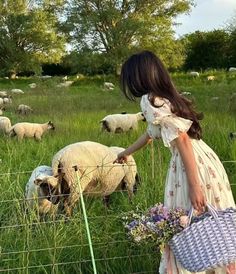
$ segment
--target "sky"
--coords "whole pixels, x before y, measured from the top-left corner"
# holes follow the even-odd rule
[[[182,15],[177,18],[177,22],[183,24],[176,27],[175,26],[176,36],[179,37],[187,33],[193,32],[197,30],[204,31],[210,31],[216,29],[223,28],[226,24],[235,14],[236,17],[236,0],[195,0],[196,6],[192,8],[192,10],[189,15]]]

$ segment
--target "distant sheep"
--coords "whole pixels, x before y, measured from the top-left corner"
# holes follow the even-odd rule
[[[8,104],[12,104],[12,97],[9,95],[3,98],[2,97],[3,100],[3,102],[6,106]]]
[[[4,133],[5,134],[9,134],[11,127],[11,122],[9,118],[4,116],[0,116],[0,131]]]
[[[102,129],[113,133],[119,133],[126,132],[133,129],[134,130],[136,130],[138,126],[138,121],[142,120],[145,121],[145,119],[141,111],[140,113],[132,114],[112,114],[105,117],[100,121],[102,124]]]
[[[181,95],[191,95],[191,92],[182,92]]]
[[[43,134],[47,131],[52,129],[53,131],[55,128],[52,122],[50,120],[49,122],[42,124],[34,123],[30,123],[26,122],[18,123],[12,126],[9,133],[10,137],[17,136],[18,138],[18,140],[22,140],[24,137],[33,138],[34,138],[39,141],[40,140],[41,140]]]
[[[109,82],[104,82],[103,87],[105,88],[103,89],[109,90],[113,90],[115,86],[114,85],[113,83]]]
[[[231,72],[236,72],[236,67],[230,67],[228,71]]]
[[[137,170],[134,166],[132,170],[128,164],[124,164],[113,163],[117,157],[117,152],[113,151],[117,148],[111,148],[96,142],[85,141],[72,144],[65,147],[56,153],[53,158],[52,163],[53,179],[58,178],[58,184],[56,187],[62,196],[60,197],[63,204],[63,208],[67,215],[71,215],[72,211],[75,206],[80,194],[74,166],[78,168],[78,173],[81,186],[83,193],[92,196],[99,196],[105,198],[117,190],[125,186],[128,191],[129,197],[132,197],[137,176],[136,177]],[[130,160],[134,165],[135,163],[131,155]],[[52,191],[56,191],[55,186]],[[129,174],[130,171],[133,174]]]
[[[53,191],[53,185],[55,188],[54,180],[57,184],[57,180],[52,177],[52,168],[44,165],[45,166],[39,166],[34,169],[26,185],[25,190],[25,196],[27,205],[29,209],[36,209],[39,214],[42,215],[49,213],[53,214],[56,213],[58,207],[57,202],[59,198],[56,191]],[[45,184],[45,180],[47,181]]]
[[[8,96],[7,92],[5,91],[0,91],[0,97],[3,98]]]
[[[32,90],[33,89],[37,87],[37,84],[35,83],[30,83],[29,86]]]
[[[191,76],[195,77],[199,77],[200,76],[199,72],[193,71],[192,71],[188,74]]]
[[[22,104],[20,104],[17,109],[17,113],[19,114],[26,115],[30,114],[33,110],[30,106]]]
[[[24,91],[20,89],[11,89],[11,92],[15,94],[24,94]]]
[[[72,85],[74,81],[66,81],[62,83],[60,83],[56,86],[60,88],[63,87],[68,87]]]
[[[211,75],[209,76],[207,76],[207,80],[210,81],[214,81],[215,80],[215,76]]]

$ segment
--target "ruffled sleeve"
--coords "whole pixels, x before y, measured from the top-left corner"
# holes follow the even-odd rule
[[[142,111],[147,121],[148,125],[147,132],[151,138],[162,138],[163,142],[166,147],[170,147],[172,141],[178,137],[181,132],[187,132],[192,125],[192,121],[181,117],[177,116],[171,112],[171,107],[170,102],[166,99],[158,98],[155,100],[155,104],[157,107],[152,106],[148,99],[147,95],[142,96],[141,103],[140,103]]]

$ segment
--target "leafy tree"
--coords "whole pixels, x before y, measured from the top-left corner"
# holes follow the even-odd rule
[[[63,1],[61,0],[49,1],[6,0],[0,2],[0,67],[2,72],[12,74],[26,70],[36,71],[40,71],[40,64],[44,62],[59,62],[64,52],[65,39],[63,34],[58,32],[59,22],[56,15],[59,7],[62,7]]]
[[[229,61],[228,55],[229,51],[229,34],[224,30],[213,30],[215,31],[203,32],[197,31],[193,33],[188,35],[184,38],[184,42],[186,46],[186,55],[185,66],[184,64],[185,69],[196,69],[221,68],[227,68]]]
[[[230,22],[226,28],[226,29],[230,36],[229,47],[229,66],[236,66],[236,13],[232,18]]]
[[[71,32],[72,43],[79,49],[86,47],[98,52],[105,52],[111,63],[115,66],[121,63],[126,56],[135,50],[146,47],[159,52],[163,55],[167,48],[171,54],[167,54],[166,61],[172,57],[169,56],[175,52],[175,44],[173,41],[173,34],[172,27],[175,17],[180,14],[189,11],[192,4],[192,0],[105,0],[70,0],[68,7],[68,19],[64,28]]]

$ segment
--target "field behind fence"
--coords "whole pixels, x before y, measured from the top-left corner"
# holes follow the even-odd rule
[[[62,214],[53,218],[49,216],[40,219],[34,211],[26,211],[24,196],[25,186],[34,168],[40,165],[51,165],[52,156],[60,149],[69,144],[88,140],[98,142],[110,146],[117,146],[126,147],[145,131],[146,124],[140,121],[138,131],[124,134],[111,134],[101,131],[100,120],[108,114],[123,112],[134,113],[140,110],[139,103],[128,102],[120,92],[116,80],[107,76],[106,81],[113,81],[116,87],[111,91],[102,90],[103,77],[85,78],[76,82],[70,88],[57,88],[56,85],[62,81],[59,77],[45,80],[35,78],[17,79],[13,81],[4,79],[0,80],[0,90],[9,90],[13,88],[20,88],[26,92],[20,95],[13,95],[12,104],[8,106],[4,115],[10,118],[13,124],[22,121],[42,123],[52,120],[57,130],[45,134],[41,142],[30,139],[19,141],[1,135],[0,142],[0,189],[1,193],[0,202],[0,273],[78,273],[89,274],[93,272],[84,220],[79,203],[72,217],[67,219]],[[105,207],[101,198],[84,197],[92,239],[96,264],[98,273],[106,274],[155,273],[158,267],[160,255],[155,246],[134,244],[128,238],[123,224],[122,216],[127,212],[138,207],[144,210],[158,202],[163,202],[164,183],[170,157],[170,152],[163,145],[161,141],[156,141],[153,146],[148,146],[134,155],[141,181],[136,194],[131,203],[125,191],[118,191],[111,195],[110,207]],[[210,82],[206,80],[207,73],[198,78],[192,78],[185,74],[173,74],[173,79],[179,90],[190,93],[189,98],[194,99],[199,111],[204,111],[205,117],[202,122],[204,139],[216,152],[222,161],[229,176],[233,191],[236,199],[236,141],[229,138],[229,132],[236,132],[236,94],[236,75],[222,72],[214,72],[217,80]],[[14,113],[19,104],[26,104],[31,106],[34,112],[28,116],[24,117]],[[34,82],[38,85],[35,89],[30,89],[28,84]]]

